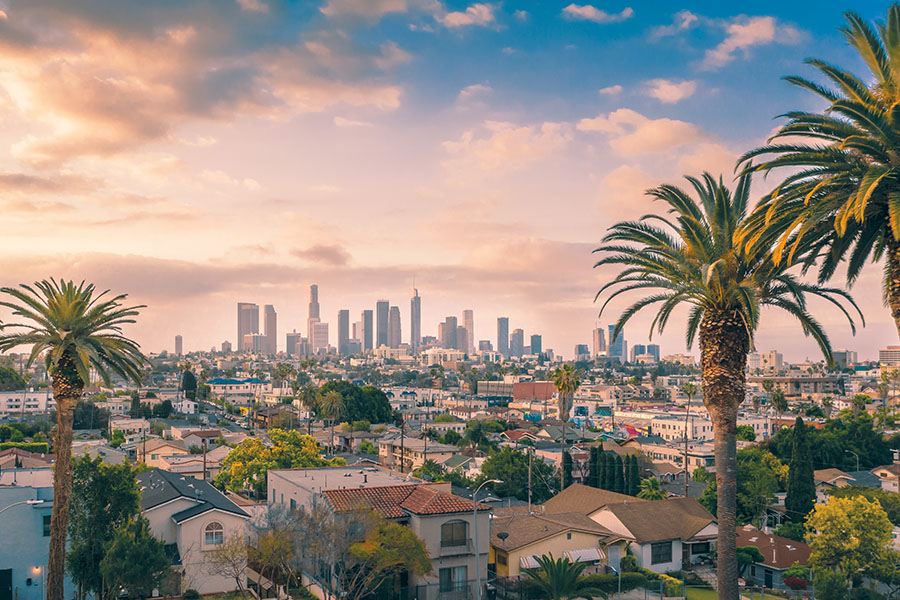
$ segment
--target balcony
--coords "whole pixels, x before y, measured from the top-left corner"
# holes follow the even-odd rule
[[[464,543],[459,543],[441,542],[440,553],[441,557],[455,556],[459,555],[472,554],[474,553],[474,546],[471,539],[467,539]]]

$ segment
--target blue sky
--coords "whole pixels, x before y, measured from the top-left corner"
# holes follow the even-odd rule
[[[786,74],[814,75],[802,60],[813,55],[861,73],[862,66],[837,31],[847,3],[738,3],[680,3],[463,2],[436,0],[328,0],[285,3],[272,0],[196,0],[146,3],[115,0],[0,0],[0,110],[3,116],[0,186],[7,233],[0,243],[4,285],[50,276],[85,277],[151,305],[134,332],[150,351],[171,348],[174,335],[181,332],[187,349],[205,349],[233,335],[234,302],[274,303],[282,331],[304,327],[307,285],[318,282],[325,318],[346,307],[355,316],[384,296],[402,308],[404,339],[413,277],[423,297],[423,333],[433,335],[443,317],[475,309],[476,339],[495,339],[496,316],[510,316],[510,327],[544,335],[544,345],[570,357],[575,344],[589,342],[596,315],[593,293],[611,274],[593,270],[591,252],[610,224],[654,209],[643,190],[706,169],[729,176],[737,154],[764,141],[786,109],[821,108],[810,95],[780,80]],[[819,314],[838,347],[850,346],[868,358],[897,337],[877,296],[878,268],[871,268],[855,288],[871,325],[853,340],[838,316],[823,306]],[[763,320],[758,346],[780,348],[791,358],[816,357],[815,345],[786,320],[774,315]],[[675,321],[661,341],[664,352],[683,351],[682,331]],[[627,336],[632,343],[645,343],[649,318],[637,321]],[[885,13],[886,2],[855,5],[868,20]]]

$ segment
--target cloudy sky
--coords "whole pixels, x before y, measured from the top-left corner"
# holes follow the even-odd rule
[[[611,273],[592,269],[592,252],[609,224],[645,213],[652,205],[641,193],[650,186],[707,169],[730,177],[735,155],[763,141],[787,109],[818,108],[811,97],[781,81],[783,74],[812,74],[802,59],[813,55],[859,71],[859,64],[836,31],[850,2],[819,2],[814,13],[792,2],[714,3],[630,2],[583,4],[546,0],[473,3],[447,0],[173,0],[0,0],[0,215],[0,282],[6,286],[51,276],[92,280],[150,306],[131,332],[149,351],[171,350],[177,332],[191,351],[235,339],[235,302],[273,303],[279,314],[279,348],[288,329],[304,330],[309,283],[319,283],[323,317],[333,323],[342,307],[354,316],[384,297],[401,307],[405,340],[413,281],[423,297],[423,334],[434,335],[442,318],[474,308],[476,339],[496,339],[496,316],[510,316],[510,327],[544,335],[544,345],[571,358],[575,343],[588,343],[598,313],[593,294]],[[878,347],[898,341],[888,313],[879,303],[879,267],[873,265],[854,289],[869,323],[854,339],[833,310],[816,306],[837,347],[857,348],[862,357],[876,357]],[[817,358],[816,348],[791,321],[766,313],[758,338],[759,349],[780,348],[790,359]],[[661,341],[664,353],[684,350],[682,321],[673,318]],[[625,332],[630,344],[647,342],[648,314]],[[866,2],[863,16],[875,19],[888,4]],[[621,303],[599,322],[608,325]]]

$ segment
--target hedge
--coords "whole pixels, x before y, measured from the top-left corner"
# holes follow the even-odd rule
[[[586,586],[595,587],[602,590],[608,594],[618,592],[619,578],[616,574],[594,574],[583,577]],[[622,573],[621,582],[623,592],[646,586],[647,582],[647,577],[640,573],[628,572]]]
[[[45,442],[2,442],[0,445],[0,451],[15,448],[31,452],[43,454],[49,454],[49,444]]]

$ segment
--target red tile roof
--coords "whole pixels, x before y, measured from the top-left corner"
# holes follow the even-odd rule
[[[781,570],[787,569],[796,562],[802,565],[808,565],[811,549],[807,544],[771,534],[767,534],[750,525],[736,527],[736,542],[738,546],[754,546],[760,551],[764,558],[763,564]]]
[[[461,497],[430,489],[428,485],[402,485],[398,486],[368,487],[364,488],[325,490],[322,493],[334,509],[339,512],[358,510],[373,510],[385,519],[401,518],[407,514],[428,515],[464,512],[472,509],[471,502]],[[479,510],[489,509],[489,505],[479,504]]]

